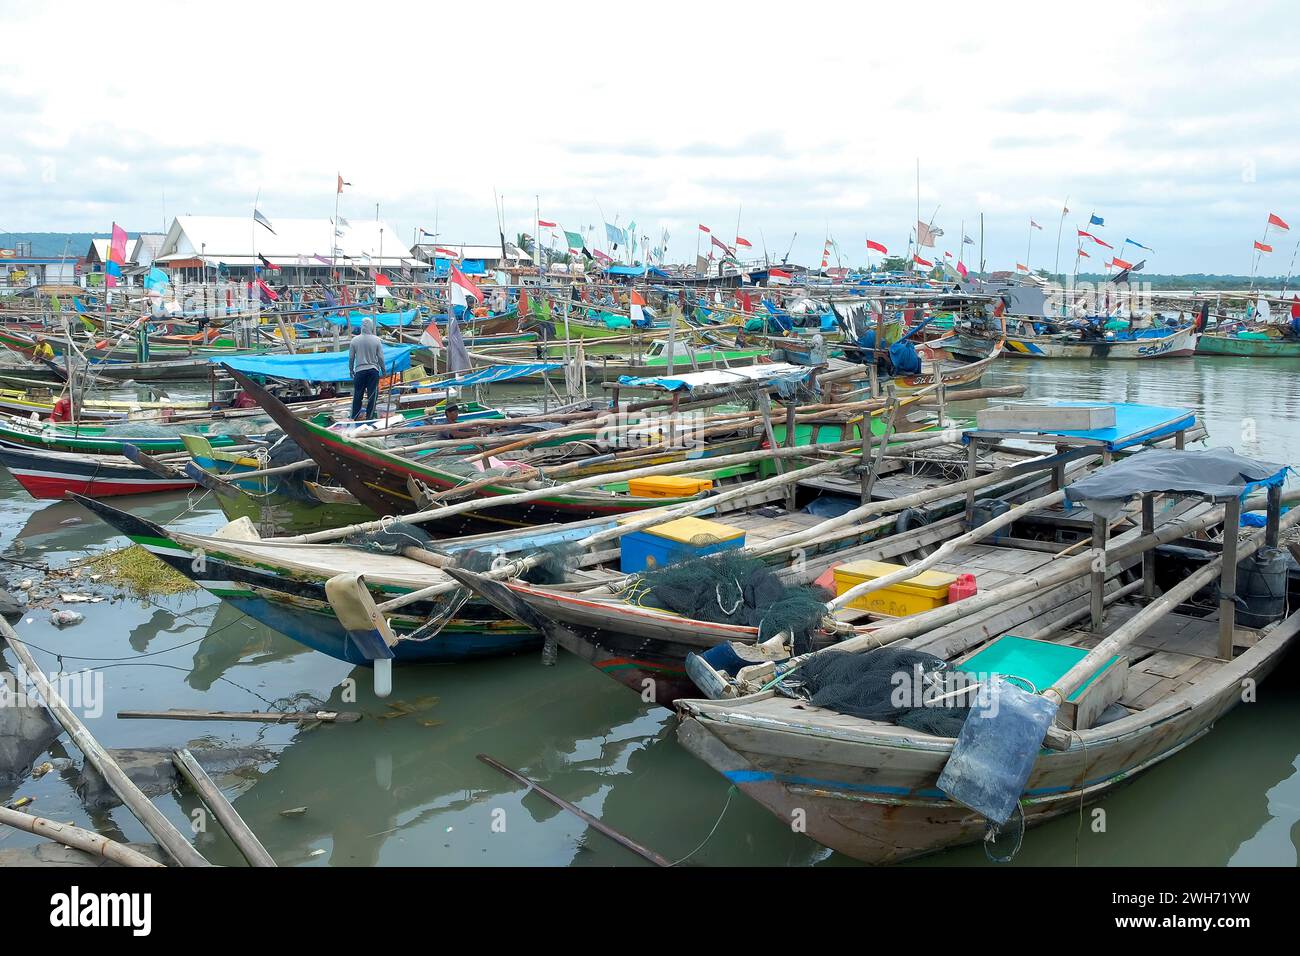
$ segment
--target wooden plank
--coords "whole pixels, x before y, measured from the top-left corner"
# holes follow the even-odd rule
[[[256,836],[234,809],[221,791],[214,783],[188,749],[183,749],[173,752],[172,761],[178,771],[192,786],[252,867],[275,867],[276,863]]]

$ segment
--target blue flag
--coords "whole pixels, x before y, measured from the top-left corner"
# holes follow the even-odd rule
[[[1126,239],[1125,242],[1127,244],[1131,244],[1139,248],[1144,249],[1148,251],[1154,252],[1154,250],[1134,240],[1130,239]]]
[[[1104,225],[1104,219],[1094,214],[1090,216],[1090,224],[1095,225]]]
[[[626,244],[626,235],[625,231],[611,224],[607,223],[605,225],[608,242],[615,245],[622,244]]]

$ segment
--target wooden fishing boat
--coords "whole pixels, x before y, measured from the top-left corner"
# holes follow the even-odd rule
[[[985,734],[1040,738],[1045,745],[1020,777],[1007,772],[1004,762],[978,777],[1014,808],[1006,819],[990,820],[963,784],[962,773],[972,773],[966,727],[955,738],[815,705],[794,691],[768,689],[729,699],[680,700],[679,741],[784,822],[797,813],[814,841],[868,863],[889,863],[988,838],[1002,828],[1013,832],[1080,809],[1196,742],[1273,670],[1300,633],[1300,611],[1285,616],[1285,601],[1248,622],[1238,618],[1235,595],[1238,561],[1262,545],[1274,548],[1297,517],[1279,517],[1281,472],[1270,478],[1268,529],[1242,543],[1235,526],[1245,477],[1227,486],[1194,477],[1182,464],[1171,484],[1132,482],[1129,490],[1143,499],[1141,527],[1105,545],[1104,571],[1081,598],[1053,605],[1015,623],[1003,612],[974,627],[948,613],[945,626],[933,611],[883,626],[873,633],[874,642],[934,654],[956,673],[967,667],[982,684],[994,679],[979,667],[1006,640],[1025,652],[1016,673],[1037,667],[1028,700],[1047,698],[1038,708],[1048,724],[990,723]],[[1155,596],[1156,544],[1184,531],[1213,529],[1217,521],[1226,531],[1222,549],[1204,567]],[[1156,493],[1205,494],[1167,527],[1169,536],[1154,533],[1149,502]],[[1049,572],[1032,570],[1013,545],[980,547],[979,567],[1046,579]],[[1111,568],[1140,565],[1139,580],[1106,594],[1102,591]],[[957,553],[952,560],[965,567],[974,555]],[[1141,589],[1141,597],[1132,606],[1119,600]]]
[[[1260,331],[1254,332],[1216,332],[1204,332],[1197,341],[1196,354],[1254,358],[1300,358],[1300,339]]]
[[[163,402],[121,399],[82,399],[79,405],[79,416],[88,422],[125,420],[134,413],[148,413],[159,414],[165,411],[196,412],[206,409],[207,402]],[[47,389],[39,389],[34,396],[31,389],[0,389],[0,413],[25,417],[34,414],[41,417],[50,417],[54,408],[55,396]]]
[[[78,494],[93,498],[183,490],[194,488],[195,482],[188,478],[162,478],[119,456],[65,453],[24,448],[0,444],[0,463],[34,499],[61,499],[71,494]]]
[[[413,458],[354,439],[297,417],[275,397],[242,374],[231,371],[238,383],[252,394],[277,425],[320,465],[321,469],[378,514],[404,514],[416,509],[419,503],[413,488],[422,488],[433,493],[449,491],[468,482],[470,475],[439,466],[434,459]],[[483,522],[496,526],[525,526],[553,520],[566,521],[628,513],[694,499],[697,495],[667,499],[632,495],[616,485],[608,488],[594,488],[572,493],[558,491],[554,496],[516,507],[506,506],[493,509],[489,516],[431,523],[441,534],[461,534]],[[482,486],[473,493],[478,498],[517,495],[521,489],[515,485],[501,483]]]
[[[936,460],[934,473],[927,478],[913,475],[881,478],[873,489],[874,499],[834,519],[841,524],[851,519],[856,525],[835,534],[820,548],[796,529],[809,515],[772,515],[763,535],[786,532],[798,537],[798,569],[789,575],[797,583],[812,583],[836,563],[859,558],[885,560],[933,546],[962,532],[962,517],[972,511],[976,485],[981,496],[1015,503],[1033,495],[1050,480],[1058,487],[1069,475],[1102,463],[1104,456],[1150,443],[1183,442],[1188,429],[1195,426],[1194,416],[1179,409],[1149,408],[1125,416],[1126,429],[1074,434],[1056,429],[1041,429],[1034,433],[971,432],[976,439],[1026,438],[1030,440],[1075,445],[1071,449],[1028,459],[986,457],[984,476],[967,471],[967,487],[952,482],[952,461]],[[507,614],[544,631],[558,644],[639,693],[653,686],[655,701],[667,707],[692,686],[685,670],[686,656],[726,641],[757,641],[757,628],[693,619],[666,610],[642,605],[639,592],[626,597],[598,588],[582,592],[509,581],[495,581],[454,568],[447,572]],[[835,476],[804,482],[822,491],[851,492],[853,486],[835,488]],[[920,526],[910,531],[904,521],[909,518]],[[915,445],[900,454],[914,454]]]
[[[1004,354],[1012,358],[1041,359],[1112,359],[1135,360],[1192,356],[1196,350],[1199,335],[1189,326],[1175,330],[1153,329],[1134,334],[1117,334],[1085,339],[1073,333],[1026,334],[1010,331],[1006,334]],[[958,354],[986,354],[990,339],[961,333],[954,337],[949,349]]]
[[[75,500],[158,559],[250,617],[312,649],[355,665],[369,663],[337,618],[326,593],[325,583],[335,575],[361,572],[374,599],[384,601],[443,580],[440,571],[410,558],[344,546],[252,541],[167,530],[150,521],[89,498],[74,496]],[[421,599],[386,617],[400,639],[394,647],[395,660],[407,663],[443,663],[516,653],[540,647],[541,636],[484,605],[469,601],[450,614],[444,602]],[[416,632],[428,621],[448,618],[434,637],[422,641]],[[546,541],[545,535],[538,535],[529,542]]]
[[[131,444],[151,454],[184,451],[185,447],[181,434],[163,435],[132,434],[130,423],[115,425],[83,425],[35,423],[25,419],[10,418],[0,421],[0,445],[24,447],[44,451],[106,455],[122,455],[122,445]],[[214,447],[222,447],[248,441],[250,436],[209,434],[209,426],[195,424],[188,426],[191,431],[202,433]]]

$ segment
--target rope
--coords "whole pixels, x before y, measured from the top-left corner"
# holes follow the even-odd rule
[[[733,797],[737,790],[737,786],[733,784],[728,790],[727,797],[721,812],[718,817],[713,826],[703,841],[685,856],[670,864],[670,867],[675,867],[689,859],[693,856],[708,843],[716,832],[730,804]]]

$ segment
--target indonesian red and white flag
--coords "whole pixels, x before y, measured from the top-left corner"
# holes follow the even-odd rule
[[[557,223],[539,219],[537,224],[541,227],[550,228],[557,228]]]
[[[914,254],[913,259],[914,264],[924,267],[929,268],[933,266],[933,262],[932,262]]]
[[[698,227],[700,231],[707,234],[711,233],[711,230],[706,226],[701,223]]]
[[[629,297],[629,309],[631,322],[634,324],[641,324],[645,322],[644,307],[646,304],[644,297],[636,290],[632,290]]]
[[[449,284],[449,294],[452,305],[466,306],[470,300],[478,302],[484,301],[484,295],[478,286],[471,280],[456,266],[451,266]]]
[[[737,236],[735,240],[736,246],[739,247],[743,246],[748,248],[752,248],[752,243],[748,240],[742,237]]]
[[[1016,268],[1018,271],[1029,272],[1028,268],[1025,264],[1016,263]]]
[[[876,251],[883,255],[887,255],[888,251],[886,246],[878,242],[868,239],[866,242],[866,246],[868,250]]]
[[[1268,218],[1268,224],[1278,229],[1289,231],[1289,225],[1276,214],[1270,214]]]
[[[1254,241],[1254,248],[1259,251],[1265,253],[1270,253],[1274,250],[1272,246],[1259,241]]]
[[[1133,264],[1125,260],[1123,260],[1117,257],[1113,257],[1111,265],[1121,269],[1133,269]]]
[[[391,279],[381,273],[375,272],[374,277],[376,298],[383,298],[391,295],[390,287],[391,285]]]
[[[434,252],[435,256],[453,260],[460,260],[460,253],[454,250],[443,247],[435,247]]]
[[[429,346],[443,347],[443,340],[435,320],[431,320],[422,333],[420,340],[421,344]]]
[[[1086,258],[1090,258],[1090,254],[1081,248],[1077,249],[1077,256]]]
[[[782,270],[773,268],[768,270],[768,285],[790,285],[793,274]]]
[[[1041,231],[1043,227],[1035,221],[1031,219],[1030,222],[1030,226]]]

